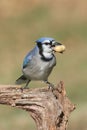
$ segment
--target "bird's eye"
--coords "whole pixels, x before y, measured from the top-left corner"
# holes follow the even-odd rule
[[[46,42],[46,43],[43,44],[48,45],[50,44]]]

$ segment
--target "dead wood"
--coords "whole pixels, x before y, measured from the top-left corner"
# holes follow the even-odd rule
[[[66,95],[66,92],[62,80],[55,88],[53,91],[46,88],[42,88],[28,89],[24,89],[23,91],[17,86],[9,85],[11,86],[6,85],[6,87],[1,85],[0,88],[0,104],[10,105],[10,106],[19,108],[25,110],[30,113],[31,117],[35,120],[37,127],[38,130],[66,130],[68,119],[70,114],[75,108],[75,107],[70,101]]]

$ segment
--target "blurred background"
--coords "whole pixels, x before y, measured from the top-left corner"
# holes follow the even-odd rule
[[[43,0],[45,1],[37,0],[0,0],[0,62],[0,84],[14,84],[15,80],[21,75],[21,67],[24,57],[30,49],[31,50],[35,45],[35,42],[38,38],[47,36],[48,37],[52,37],[66,46],[67,50],[63,55],[56,53],[57,60],[57,65],[50,75],[49,80],[56,84],[61,80],[65,81],[64,82],[68,97],[69,97],[74,104],[76,104],[76,110],[71,114],[67,130],[87,130],[87,73],[87,1],[85,0]],[[27,112],[7,106],[0,105],[0,130],[35,130],[36,128],[34,121],[28,116]],[[47,86],[43,83],[39,82],[31,82],[30,85],[31,88],[36,87]]]

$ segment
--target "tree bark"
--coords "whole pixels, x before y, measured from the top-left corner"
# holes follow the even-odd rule
[[[38,130],[66,130],[68,119],[68,118],[70,114],[75,108],[75,107],[70,101],[66,95],[66,92],[64,88],[63,82],[61,81],[53,90],[45,88],[26,89],[21,90],[18,86],[9,85],[11,86],[6,85],[6,87],[1,85],[0,88],[0,104],[11,105],[9,106],[15,107],[26,110],[26,111],[30,113],[31,117],[35,120],[37,127]]]

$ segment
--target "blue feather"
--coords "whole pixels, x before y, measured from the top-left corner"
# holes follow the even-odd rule
[[[48,37],[43,37],[41,38],[36,41],[37,43],[40,42],[41,43],[45,41],[46,40],[53,41],[55,39]]]
[[[36,47],[28,53],[24,59],[23,64],[23,68],[26,68],[28,64],[32,59],[32,57],[36,54],[38,49],[36,45]]]
[[[23,68],[24,68],[28,65],[29,61],[33,58],[31,56],[33,55],[27,55],[24,59],[23,64]]]

